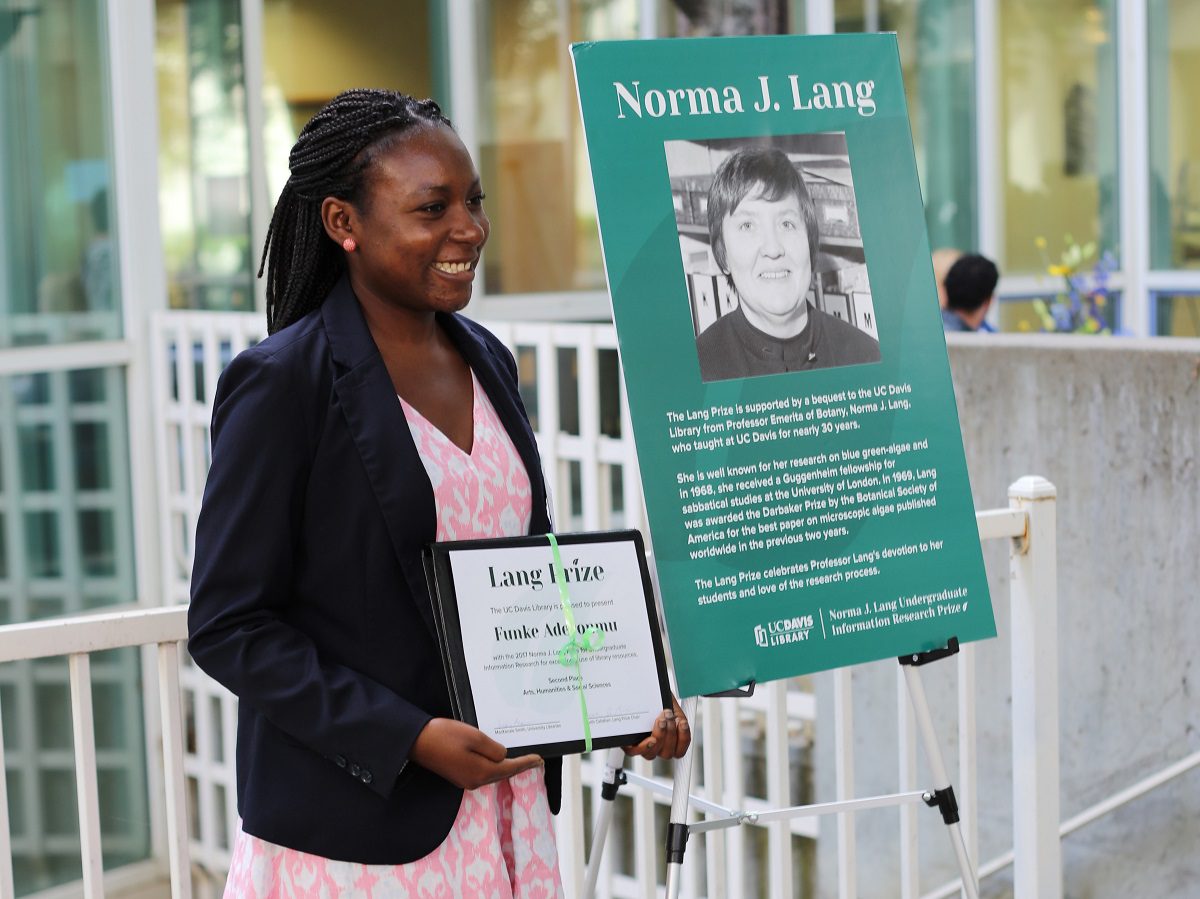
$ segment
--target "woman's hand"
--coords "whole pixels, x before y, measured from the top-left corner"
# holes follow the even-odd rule
[[[623,747],[626,754],[640,756],[646,759],[664,758],[679,759],[686,753],[691,743],[690,725],[677,700],[672,696],[672,709],[665,710],[658,716],[650,736],[634,746]]]
[[[424,727],[414,742],[410,752],[411,760],[463,789],[472,790],[484,785],[502,780],[524,771],[543,766],[543,759],[534,753],[507,760],[505,747],[478,729],[462,722],[444,718],[433,718]]]

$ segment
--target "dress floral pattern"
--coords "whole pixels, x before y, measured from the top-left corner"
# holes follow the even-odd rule
[[[491,899],[563,899],[554,833],[541,769],[524,772],[506,781],[466,792],[450,833],[438,848],[420,860],[404,865],[369,865],[333,860],[275,845],[239,830],[224,895],[238,899]],[[464,452],[401,398],[404,414],[435,493],[438,541],[526,534],[531,516],[531,488],[526,470],[486,394],[473,375],[473,441],[470,453]]]

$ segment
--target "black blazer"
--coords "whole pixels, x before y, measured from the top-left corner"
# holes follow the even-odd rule
[[[430,717],[449,717],[450,707],[420,556],[436,531],[433,493],[390,379],[346,277],[340,280],[320,308],[235,358],[220,378],[213,407],[212,460],[197,529],[189,624],[189,650],[198,665],[239,697],[236,788],[245,831],[274,843],[326,857],[363,863],[395,864],[416,860],[441,845],[457,813],[463,791],[407,759],[412,743]],[[472,368],[521,456],[532,484],[532,534],[549,531],[545,487],[533,434],[518,394],[515,361],[487,330],[455,314],[439,320]],[[552,809],[559,809],[560,761],[548,760],[545,771]]]

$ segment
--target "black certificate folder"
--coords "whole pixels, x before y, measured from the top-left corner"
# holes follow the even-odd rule
[[[628,530],[556,535],[558,563],[551,540],[544,536],[432,543],[425,551],[425,568],[454,715],[503,743],[511,757],[531,752],[552,756],[584,752],[589,734],[592,749],[631,745],[647,737],[659,713],[671,703],[663,646],[640,532]]]

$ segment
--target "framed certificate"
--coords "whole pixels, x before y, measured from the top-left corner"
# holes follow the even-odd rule
[[[425,567],[454,715],[506,745],[510,757],[532,752],[550,756],[584,752],[588,736],[593,750],[637,743],[648,735],[658,714],[671,703],[662,641],[640,532],[628,530],[556,535],[558,558],[548,536],[446,542],[431,544],[425,551]],[[566,596],[560,594],[560,573]]]

